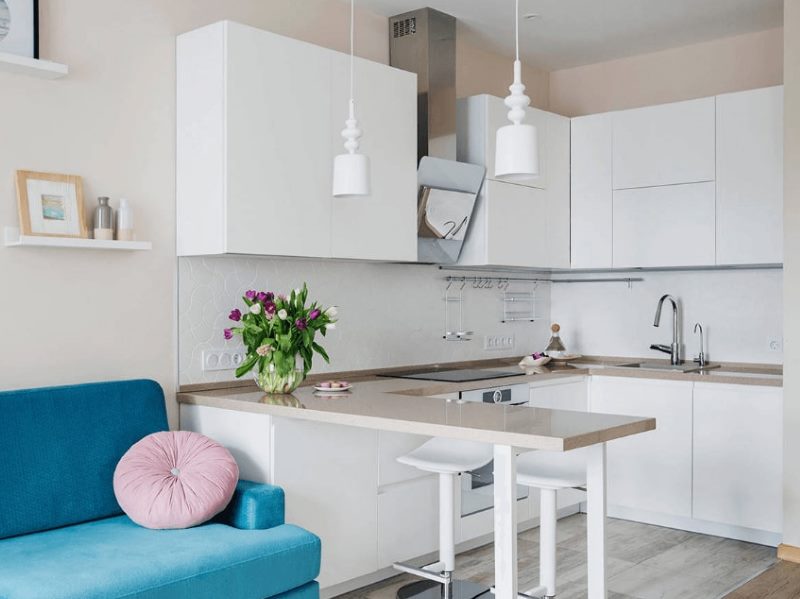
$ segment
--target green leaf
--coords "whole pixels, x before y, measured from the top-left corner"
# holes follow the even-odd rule
[[[235,374],[237,378],[241,377],[253,368],[259,357],[258,354],[253,353],[248,355],[245,360],[236,370]]]
[[[315,342],[312,345],[313,349],[322,356],[324,360],[329,364],[330,360],[325,350],[320,345]]]

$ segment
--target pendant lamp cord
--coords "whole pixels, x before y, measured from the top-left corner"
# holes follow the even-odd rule
[[[516,56],[516,60],[519,61],[519,0],[516,0],[515,5],[515,36]]]
[[[351,0],[350,5],[350,102],[353,103],[354,93],[354,17],[354,0]]]

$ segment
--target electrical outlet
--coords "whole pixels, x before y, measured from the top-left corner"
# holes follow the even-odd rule
[[[775,352],[781,352],[783,348],[782,339],[770,339],[768,346],[770,351]]]
[[[244,361],[244,353],[242,349],[224,349],[222,350],[205,350],[202,354],[202,363],[204,371],[211,371],[232,370],[238,367]]]
[[[513,349],[514,345],[514,335],[488,335],[484,337],[484,350],[494,351],[495,350],[506,350]]]

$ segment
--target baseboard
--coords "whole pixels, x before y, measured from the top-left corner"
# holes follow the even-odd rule
[[[800,548],[795,546],[784,544],[779,544],[777,554],[778,559],[785,561],[796,563],[800,563]]]

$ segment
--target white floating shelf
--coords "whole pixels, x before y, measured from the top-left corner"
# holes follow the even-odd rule
[[[67,65],[49,61],[0,52],[0,72],[5,72],[22,74],[45,79],[54,79],[63,77],[67,75],[69,70]]]
[[[152,250],[152,243],[145,241],[118,241],[77,238],[36,236],[20,235],[18,227],[5,227],[5,247],[38,247],[71,248],[101,250]]]

